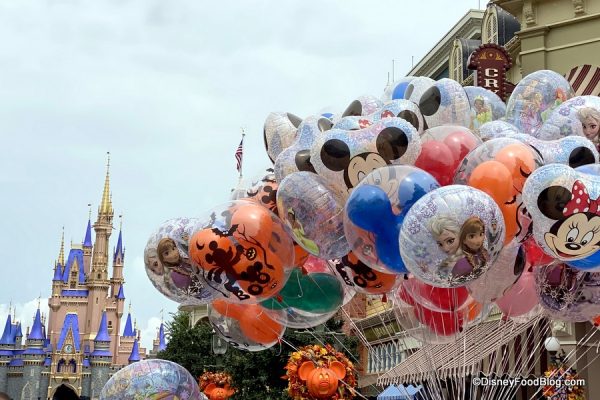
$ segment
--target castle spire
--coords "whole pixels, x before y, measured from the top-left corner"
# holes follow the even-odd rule
[[[158,335],[159,342],[159,346],[158,350],[161,351],[165,350],[166,348],[165,336],[164,327],[164,323],[161,322]]]
[[[63,266],[65,265],[64,256],[64,225],[62,228],[61,244],[60,249],[58,260],[58,261],[61,266]]]
[[[139,340],[135,339],[133,345],[132,351],[128,360],[131,363],[138,361],[140,361],[141,358],[139,352],[139,346],[138,341]]]
[[[125,326],[122,337],[135,337],[135,330],[134,332],[131,316],[131,310],[128,314]]]
[[[110,190],[110,152],[107,152],[107,169],[105,181],[102,198],[101,203],[99,207],[99,214],[112,214],[112,206]]]
[[[10,308],[9,311],[6,322],[2,337],[0,339],[0,344],[11,344],[11,340],[12,326],[12,322],[10,312]]]
[[[39,307],[38,307],[30,333],[28,339],[31,340],[43,340],[45,339],[42,326],[40,310]]]
[[[84,237],[83,247],[92,247],[91,230],[91,205],[89,202],[88,206],[90,207],[89,210],[88,223],[86,228],[85,239]]]
[[[101,320],[99,329],[97,334],[94,340],[96,342],[110,342],[110,336],[108,331],[107,320],[107,314],[105,310],[102,315],[102,319]]]
[[[119,234],[116,247],[114,254],[113,260],[113,264],[123,264],[124,254],[122,240],[122,230],[123,220],[122,215],[119,215],[120,221]]]

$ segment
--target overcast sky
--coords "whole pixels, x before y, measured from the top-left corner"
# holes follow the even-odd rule
[[[178,305],[161,296],[147,280],[141,255],[148,236],[164,220],[176,217],[193,217],[225,201],[237,180],[234,153],[240,139],[240,126],[246,127],[244,166],[246,176],[255,176],[270,163],[263,148],[262,127],[266,116],[273,111],[289,111],[303,118],[324,109],[339,112],[361,94],[382,95],[394,58],[396,80],[408,73],[413,55],[416,64],[470,8],[478,8],[478,0],[379,1],[329,0],[242,1],[162,0],[0,0],[0,183],[0,209],[3,219],[0,231],[0,330],[4,324],[9,301],[17,304],[17,316],[26,327],[31,321],[39,295],[46,310],[55,260],[58,255],[62,225],[68,242],[82,243],[88,214],[87,204],[92,202],[94,221],[102,190],[107,150],[111,152],[111,184],[117,229],[119,213],[124,215],[123,231],[125,247],[125,294],[142,331],[142,343],[149,347],[160,320],[159,309],[173,313]],[[116,231],[111,240],[112,249],[118,236]]]

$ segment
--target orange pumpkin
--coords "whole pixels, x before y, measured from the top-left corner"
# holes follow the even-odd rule
[[[217,387],[216,383],[211,383],[205,388],[204,393],[208,396],[210,400],[225,400],[232,396],[236,392],[227,386],[223,388],[221,387]]]
[[[302,364],[298,370],[298,375],[302,381],[306,381],[307,387],[311,395],[315,397],[324,399],[329,398],[337,391],[339,380],[344,379],[346,372],[344,365],[338,361],[334,361],[330,363],[328,368],[321,367],[319,368],[315,367],[314,363],[310,361],[307,361]]]

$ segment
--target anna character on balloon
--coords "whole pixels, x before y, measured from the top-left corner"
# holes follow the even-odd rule
[[[484,246],[485,240],[485,226],[483,222],[479,217],[473,216],[466,220],[461,228],[459,240],[460,245],[460,249],[465,256],[458,260],[452,270],[452,274],[453,278],[464,277],[477,272],[485,266],[488,260],[488,253]]]
[[[193,268],[188,259],[181,255],[174,240],[168,237],[165,237],[160,240],[157,246],[157,252],[158,258],[162,264],[170,273],[170,277],[173,283],[178,288],[187,291],[199,285],[202,286],[193,272]],[[197,293],[189,293],[193,295]]]

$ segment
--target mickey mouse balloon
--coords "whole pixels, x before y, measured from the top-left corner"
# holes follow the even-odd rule
[[[407,213],[400,232],[400,250],[404,263],[410,272],[425,282],[438,287],[458,287],[480,277],[496,259],[501,249],[505,233],[504,222],[501,211],[492,198],[480,190],[460,185],[450,185],[430,192],[417,201]]]
[[[594,256],[600,247],[600,177],[581,173],[567,166],[558,164],[551,164],[536,170],[528,179],[523,190],[523,199],[524,203],[531,213],[533,220],[533,232],[536,242],[550,255],[571,265],[575,261],[584,259],[588,261],[583,266],[587,269],[600,266],[600,258]]]

